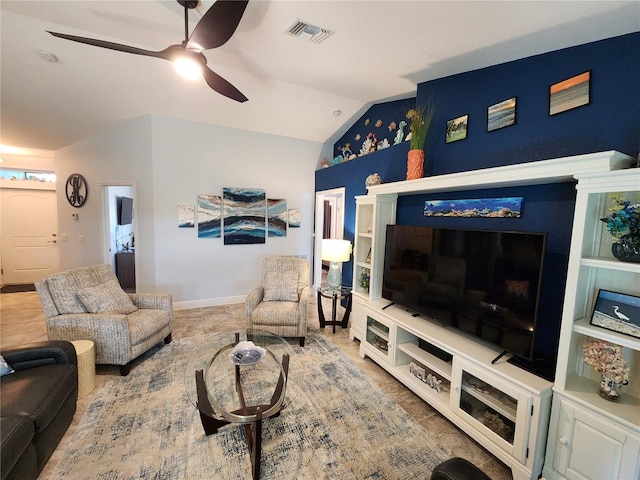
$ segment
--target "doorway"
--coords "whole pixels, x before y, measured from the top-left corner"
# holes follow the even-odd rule
[[[58,228],[57,221],[58,217],[55,184],[49,189],[1,188],[2,213],[1,218],[1,239],[2,283],[6,285],[29,284],[41,280],[59,270],[59,256],[57,232]]]
[[[344,187],[316,192],[316,197],[315,210],[316,214],[313,269],[313,279],[315,287],[319,287],[322,282],[322,266],[321,251],[322,241],[324,238],[343,239],[344,229],[344,212],[345,190]]]
[[[136,235],[137,231],[135,219],[135,185],[132,183],[120,184],[102,185],[103,209],[103,231],[105,236],[103,242],[106,247],[103,253],[104,263],[111,265],[114,270],[122,288],[129,293],[136,293]]]

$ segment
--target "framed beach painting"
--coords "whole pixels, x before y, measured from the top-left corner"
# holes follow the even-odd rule
[[[513,97],[488,107],[487,114],[487,132],[489,132],[507,127],[516,124],[516,108],[517,98]]]
[[[606,290],[600,289],[597,298],[591,320],[590,324],[637,338],[640,338],[640,297]]]
[[[588,71],[554,84],[550,86],[549,93],[549,115],[553,115],[586,105],[590,104],[590,80],[591,72]]]

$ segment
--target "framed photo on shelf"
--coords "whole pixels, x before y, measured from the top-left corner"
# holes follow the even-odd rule
[[[583,73],[554,84],[550,86],[549,93],[549,115],[553,115],[585,105],[590,104],[590,70]]]
[[[640,338],[640,297],[600,289],[596,301],[590,323],[593,325],[637,338]]]

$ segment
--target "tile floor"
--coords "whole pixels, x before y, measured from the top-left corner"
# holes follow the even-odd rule
[[[510,470],[431,407],[370,359],[361,359],[358,353],[359,343],[348,339],[348,329],[336,328],[336,333],[332,334],[332,328],[328,326],[321,332],[330,340],[352,361],[357,365],[392,398],[431,433],[441,444],[455,455],[466,458],[478,466],[494,480],[512,480]],[[46,340],[45,318],[36,292],[24,293],[0,294],[0,346],[3,347],[36,341]],[[193,334],[197,331],[211,331],[211,319],[215,318],[216,328],[231,328],[240,320],[244,322],[244,305],[229,305],[228,306],[201,308],[178,311],[174,315],[174,338]],[[91,402],[95,393],[104,379],[111,375],[118,375],[118,369],[114,367],[97,366],[96,390],[78,401],[77,413],[71,426],[43,472],[44,479],[48,471],[59,461],[65,444],[72,435],[75,427]],[[315,299],[310,299],[309,312],[309,325],[318,328],[317,305]],[[325,315],[329,318],[331,309],[329,301],[323,301]]]

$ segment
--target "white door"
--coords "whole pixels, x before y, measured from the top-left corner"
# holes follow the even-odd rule
[[[2,189],[1,198],[2,203],[1,218],[1,247],[3,275],[3,284],[15,284],[32,283],[58,271],[59,267],[59,256],[57,240],[57,211],[56,192],[51,190]]]

